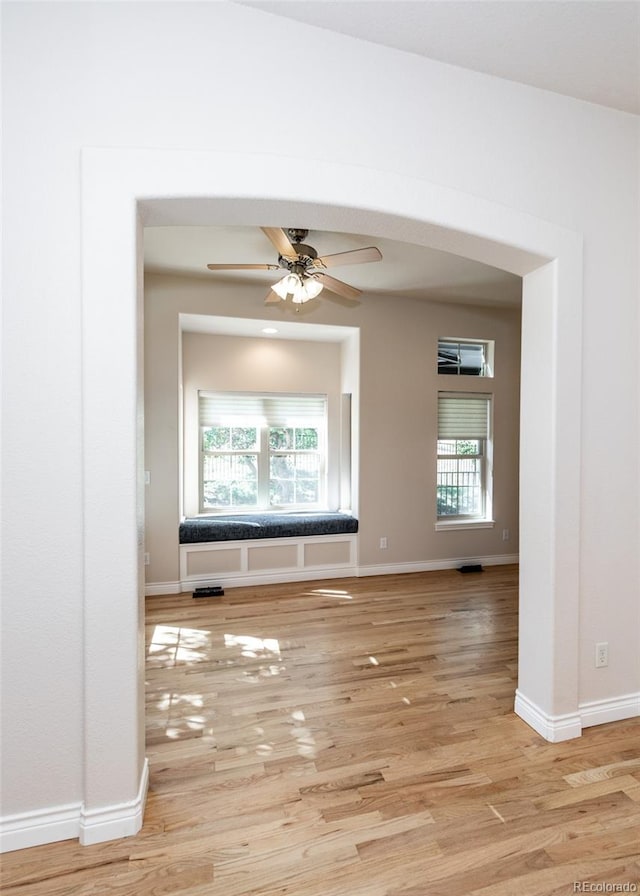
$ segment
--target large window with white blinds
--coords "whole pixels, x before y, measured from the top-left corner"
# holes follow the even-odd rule
[[[200,436],[200,512],[231,510],[317,509],[324,506],[326,499],[326,453],[327,395],[229,392],[223,393],[198,392]]]
[[[488,463],[491,427],[491,396],[477,393],[448,393],[440,392],[438,396],[437,483],[437,516],[439,520],[486,520],[490,510],[489,471]]]

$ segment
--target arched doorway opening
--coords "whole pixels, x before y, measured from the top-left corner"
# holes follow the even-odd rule
[[[376,234],[442,249],[511,271],[523,277],[521,432],[521,572],[518,713],[549,741],[579,735],[577,631],[578,606],[579,464],[575,461],[580,425],[580,327],[582,251],[580,236],[487,200],[391,172],[378,172],[340,164],[315,166],[310,160],[207,152],[137,150],[87,150],[83,162],[83,327],[85,578],[85,786],[81,841],[87,843],[133,834],[141,824],[146,782],[144,751],[143,603],[142,316],[142,227],[146,224],[205,225],[264,224],[279,220],[304,220],[311,228]],[[293,161],[297,175],[294,184],[288,176]],[[105,416],[111,437],[104,442]]]

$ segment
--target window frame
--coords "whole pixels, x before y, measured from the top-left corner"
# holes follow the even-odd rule
[[[469,376],[475,379],[479,378],[484,379],[494,377],[494,348],[495,344],[493,340],[479,339],[467,337],[463,338],[455,337],[439,337],[437,347],[437,372],[439,376]],[[480,372],[476,374],[470,373],[462,373],[461,370],[462,363],[459,355],[456,370],[445,370],[443,364],[441,367],[440,360],[441,346],[446,344],[457,345],[459,349],[462,346],[481,346],[483,350],[483,356],[484,362]]]
[[[437,395],[438,404],[436,440],[435,485],[435,509],[436,517],[435,528],[438,530],[493,527],[494,523],[492,518],[493,504],[493,394],[481,392],[453,392],[439,391]],[[480,457],[481,497],[482,506],[480,514],[438,514],[438,495],[439,477],[438,462],[442,459],[457,459],[466,457]],[[440,402],[441,398],[457,400],[470,400],[486,402],[486,431],[483,436],[476,432],[465,435],[442,435],[440,429]],[[480,441],[481,454],[467,455],[462,454],[448,455],[439,454],[438,447],[440,441]]]
[[[458,461],[468,459],[479,460],[479,478],[480,502],[481,506],[480,513],[474,514],[459,513],[455,514],[437,514],[437,521],[442,522],[473,522],[486,519],[487,496],[486,492],[487,474],[487,465],[486,456],[488,439],[443,439],[437,438],[437,445],[442,441],[474,441],[479,443],[480,449],[478,453],[472,454],[457,453],[453,454],[442,454],[437,449],[436,482],[436,495],[438,494],[440,469],[438,462],[442,460],[451,460]]]
[[[198,506],[200,514],[292,512],[324,510],[327,506],[328,448],[327,428],[328,424],[328,396],[324,394],[297,393],[227,392],[214,393],[206,390],[198,390]],[[205,503],[205,461],[207,457],[251,455],[256,457],[257,482],[257,501],[255,505],[240,504],[212,505]],[[322,401],[323,411],[321,416],[298,417],[293,421],[285,423],[266,417],[259,420],[249,418],[243,423],[240,415],[227,423],[203,423],[200,398],[215,399],[216,395],[227,399],[234,395],[257,400],[273,400],[293,398],[304,403],[307,399],[310,404]],[[271,457],[288,455],[301,456],[310,454],[317,455],[319,459],[318,484],[318,500],[314,502],[283,504],[270,503],[271,477]],[[257,431],[257,449],[236,449],[204,450],[204,431],[215,426],[255,427]],[[318,449],[270,449],[270,432],[271,428],[312,428],[318,430]]]

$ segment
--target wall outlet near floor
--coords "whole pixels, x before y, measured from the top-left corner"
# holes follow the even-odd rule
[[[387,549],[388,545],[388,540],[386,536],[382,536],[384,537],[380,537],[379,546],[380,549]]]
[[[508,541],[510,537],[510,534],[509,529],[506,529],[506,528],[502,530],[502,540],[504,541]]]
[[[150,565],[150,554],[148,553],[144,553],[144,565],[146,566]]]
[[[608,642],[598,642],[595,646],[595,664],[596,668],[608,667]]]

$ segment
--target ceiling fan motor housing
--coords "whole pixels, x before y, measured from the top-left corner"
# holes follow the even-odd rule
[[[293,259],[279,255],[279,262],[280,266],[288,270],[301,276],[305,273],[307,273],[309,268],[315,269],[317,267],[314,263],[318,256],[316,250],[311,246],[300,243],[294,243],[292,247],[296,250],[297,256]]]
[[[314,263],[318,256],[318,254],[315,248],[302,242],[307,236],[309,232],[308,229],[294,228],[288,228],[287,233],[294,249],[297,254],[297,258],[291,260],[280,255],[279,260],[280,265],[301,276],[310,267],[316,267]]]
[[[313,259],[302,255],[293,260],[280,256],[279,259],[280,267],[302,277],[316,271],[316,268],[311,266]]]
[[[287,234],[289,238],[292,243],[301,243],[308,235],[309,231],[308,229],[294,228],[287,228]]]

